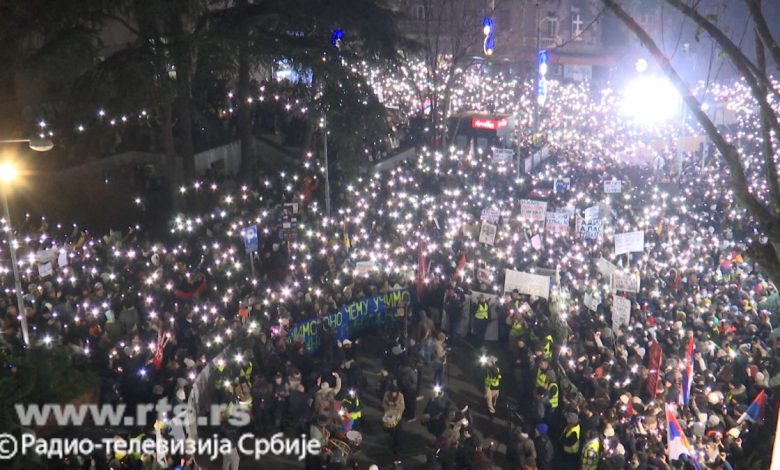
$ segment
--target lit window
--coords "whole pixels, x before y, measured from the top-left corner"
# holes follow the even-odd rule
[[[582,40],[582,35],[584,22],[580,11],[578,8],[573,8],[571,14],[571,31],[572,37],[576,40]]]

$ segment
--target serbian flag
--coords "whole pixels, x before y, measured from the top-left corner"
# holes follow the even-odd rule
[[[463,270],[465,266],[466,262],[466,255],[465,253],[461,253],[460,258],[453,276],[453,280],[459,281]]]
[[[686,354],[684,365],[685,368],[683,372],[682,385],[680,390],[679,401],[680,405],[688,405],[690,398],[690,394],[693,377],[693,355],[695,346],[694,343],[694,339],[691,337],[688,344]]]
[[[418,249],[418,257],[417,280],[417,301],[421,303],[425,285],[425,280],[427,276],[427,266],[426,262],[424,246],[423,242],[420,242]]]
[[[763,420],[766,408],[766,395],[763,389],[756,397],[749,407],[736,422],[741,423],[747,421],[753,423],[758,422]]]
[[[697,470],[701,470],[698,460],[695,455],[695,451],[687,439],[681,427],[671,411],[668,405],[666,407],[667,431],[667,448],[670,461],[679,460],[681,455],[687,455]]]

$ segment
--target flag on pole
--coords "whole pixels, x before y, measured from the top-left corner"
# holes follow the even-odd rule
[[[762,421],[764,417],[766,406],[766,395],[763,389],[756,397],[749,407],[738,420],[737,423],[742,423],[746,421],[753,423]]]
[[[453,280],[459,281],[466,263],[466,255],[465,253],[461,253],[459,261],[454,274],[453,276]]]
[[[667,430],[667,444],[668,454],[670,461],[680,460],[680,456],[684,455],[688,456],[688,460],[693,463],[697,470],[702,470],[696,456],[695,451],[687,439],[680,425],[667,404],[666,408]]]
[[[679,402],[681,405],[685,405],[689,404],[691,387],[693,379],[693,355],[695,347],[693,336],[691,337],[688,344],[686,354],[684,365],[685,368],[683,372],[682,385],[680,389]]]

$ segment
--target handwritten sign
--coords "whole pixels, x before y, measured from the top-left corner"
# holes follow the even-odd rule
[[[596,297],[588,293],[586,293],[584,297],[584,303],[585,307],[592,311],[596,311],[600,303],[600,300]]]
[[[481,211],[481,221],[486,222],[492,224],[498,224],[500,217],[500,211],[496,209],[486,208]]]
[[[602,274],[603,277],[608,278],[615,272],[619,269],[617,266],[605,259],[605,258],[601,257],[597,262],[597,268],[598,272]]]
[[[564,233],[569,230],[570,220],[570,214],[567,212],[547,212],[546,215],[545,227],[548,232],[557,233]]]
[[[554,182],[554,186],[553,190],[555,194],[569,191],[571,188],[571,178],[567,177],[563,178],[556,178]]]
[[[513,157],[515,153],[513,149],[493,148],[493,162],[499,165],[504,165],[508,166],[512,165],[513,161]]]
[[[545,298],[549,298],[550,282],[550,277],[507,269],[505,270],[505,278],[504,293],[511,292],[516,289],[519,293]]]
[[[40,264],[38,264],[38,267],[39,277],[43,278],[49,276],[53,275],[53,268],[52,263],[53,262],[49,261],[48,262]]]
[[[617,331],[622,326],[628,326],[630,321],[631,301],[623,296],[613,295],[612,318],[612,327],[613,331]]]
[[[634,231],[619,234],[615,234],[615,254],[619,255],[632,252],[640,252],[644,251],[644,231]]]
[[[604,183],[604,192],[608,194],[622,193],[622,182],[619,180],[605,180]]]
[[[547,202],[527,199],[522,199],[520,203],[520,214],[523,219],[527,221],[537,221],[544,222],[546,214]]]
[[[492,246],[494,245],[497,232],[497,226],[483,221],[481,228],[479,238],[479,242]]]
[[[640,276],[635,273],[626,273],[614,272],[611,277],[611,284],[613,292],[620,291],[638,293],[640,289]]]

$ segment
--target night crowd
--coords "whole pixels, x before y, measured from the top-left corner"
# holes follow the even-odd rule
[[[371,457],[361,456],[355,432],[368,430],[399,457],[410,442],[406,427],[419,419],[432,438],[423,468],[616,469],[756,469],[777,408],[780,295],[745,251],[745,240],[757,236],[744,213],[724,194],[725,180],[718,162],[691,172],[623,166],[605,155],[584,154],[571,146],[553,146],[552,158],[527,175],[493,165],[488,154],[457,151],[453,159],[423,151],[419,162],[406,163],[385,173],[357,178],[337,201],[332,218],[325,215],[313,171],[272,174],[244,187],[229,180],[202,180],[188,186],[182,197],[190,209],[176,215],[165,238],[153,240],[143,226],[98,237],[72,226],[30,225],[27,233],[18,234],[25,306],[33,348],[64,348],[78,364],[99,372],[101,403],[137,405],[166,397],[173,403],[186,403],[199,373],[208,366],[214,377],[199,395],[249,410],[252,422],[238,431],[226,423],[204,431],[233,437],[247,430],[266,437],[279,432],[316,437],[328,451],[305,460],[306,468],[368,467]],[[289,333],[299,321],[332,313],[352,301],[409,288],[419,300],[401,307],[372,331],[349,339],[341,338],[323,322],[318,327],[319,347],[315,352]],[[584,208],[599,205],[602,231],[594,240],[580,235],[574,215],[567,231],[555,233],[520,217],[520,199],[547,200],[547,211],[570,209],[581,218]],[[197,468],[191,456],[168,455],[163,465],[152,456],[97,455],[53,463],[51,468]],[[453,350],[471,351],[482,360],[474,383],[484,400],[451,400],[446,377]],[[622,271],[640,275],[640,292],[619,294],[630,301],[630,321],[614,327],[613,292],[600,259]],[[505,268],[530,272],[543,268],[555,270],[549,299],[503,290]],[[7,289],[0,299],[2,346],[18,353],[24,346],[9,269],[4,270]],[[471,412],[513,422],[504,452],[482,439]],[[695,450],[671,461],[667,443],[668,409]],[[642,229],[645,250],[615,257],[613,234]],[[501,213],[494,244],[478,242],[480,218],[485,207]],[[243,245],[242,229],[257,224],[260,244],[252,262]],[[767,397],[763,417],[740,419],[761,392]],[[681,398],[690,344],[692,375],[688,400]],[[621,180],[621,193],[604,194],[605,179]],[[367,416],[367,401],[379,403],[378,419]],[[367,371],[366,354],[377,354],[375,367]],[[653,371],[651,356],[660,350],[661,362]],[[238,462],[224,458],[224,468],[238,468]],[[358,270],[358,262],[371,262],[368,271]],[[555,186],[561,178],[570,178],[565,188]],[[149,430],[124,430],[122,437]],[[393,460],[375,463],[391,469]],[[379,339],[379,348],[364,343]]]

